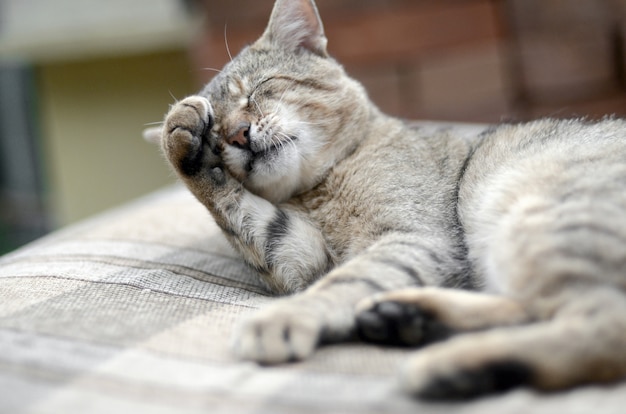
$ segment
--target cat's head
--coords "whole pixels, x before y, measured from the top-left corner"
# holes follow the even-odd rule
[[[220,153],[227,170],[253,192],[273,202],[283,201],[316,185],[338,160],[347,156],[358,144],[373,109],[362,87],[346,75],[341,65],[328,56],[323,26],[313,0],[277,0],[268,25],[260,39],[240,52],[200,93],[210,101],[213,111],[209,141]]]

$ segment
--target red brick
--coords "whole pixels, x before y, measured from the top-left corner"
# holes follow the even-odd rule
[[[626,17],[626,0],[606,0],[608,4],[609,10],[612,15],[615,19],[623,21]]]
[[[477,0],[460,2],[420,2],[380,13],[368,13],[344,19],[341,24],[327,25],[326,29],[329,40],[329,51],[343,62],[359,61],[402,60],[436,49],[456,46],[468,42],[499,38],[501,34],[493,3],[488,0]]]
[[[343,63],[358,62],[371,62],[378,63],[382,60],[403,60],[427,51],[445,47],[450,47],[469,42],[500,37],[501,34],[493,0],[453,1],[449,0],[438,2],[429,1],[411,2],[405,0],[383,8],[380,3],[367,2],[370,6],[351,13],[341,13],[341,18],[336,15],[325,16],[325,27],[329,43],[329,51]],[[232,54],[236,53],[246,44],[253,42],[263,32],[267,17],[256,19],[250,17],[242,18],[246,25],[230,23],[227,17],[221,17],[220,13],[227,14],[223,5],[221,9],[214,5],[209,11],[211,24],[203,36],[202,45],[198,47],[200,56],[204,56],[205,66],[215,66],[220,67],[229,60],[225,45],[226,37]],[[244,15],[257,14],[269,7],[264,2],[262,8],[260,4],[251,7]],[[250,0],[242,0],[244,10]],[[371,4],[378,4],[377,9]]]
[[[223,30],[220,32],[216,30],[206,30],[198,35],[190,49],[192,64],[197,70],[196,74],[200,83],[205,83],[214,76],[215,72],[207,68],[220,69],[230,60],[229,51],[230,55],[234,56],[247,44],[252,42],[262,33],[263,27],[259,26],[245,31],[239,30]]]
[[[607,27],[608,23],[615,19],[614,8],[610,0],[508,0],[510,15],[514,28],[521,34],[535,34],[539,31],[545,33],[557,33],[566,30],[572,32],[583,32],[590,28]]]
[[[522,83],[530,100],[540,102],[563,102],[575,99],[591,98],[615,87],[615,72],[612,46],[609,37],[598,36],[585,38],[561,36],[557,37],[527,35],[519,41]]]
[[[449,119],[451,115],[475,116],[484,113],[487,107],[493,112],[496,118],[507,115],[510,109],[511,93],[508,75],[508,62],[503,51],[503,47],[500,43],[491,42],[470,45],[438,52],[424,56],[420,62],[419,70],[415,73],[419,99],[419,107],[421,113]]]
[[[201,11],[205,16],[207,23],[212,26],[218,27],[222,27],[226,24],[234,28],[239,29],[260,20],[266,22],[270,15],[275,0],[204,0],[200,2],[201,6]]]
[[[517,121],[521,119],[514,108],[508,107],[503,107],[494,103],[489,103],[485,104],[477,105],[461,108],[451,108],[444,110],[435,110],[424,107],[413,109],[411,119],[422,120],[479,123],[496,123],[510,121]]]
[[[317,0],[329,40],[329,49],[369,91],[371,97],[385,112],[408,117],[477,121],[497,121],[520,112],[536,116],[552,109],[568,108],[571,102],[586,102],[575,106],[603,113],[622,108],[622,98],[600,99],[626,85],[626,0]],[[242,46],[255,40],[265,28],[274,0],[204,0],[209,25],[191,54],[198,67],[221,68],[229,59],[225,44],[224,28],[232,54],[237,53]],[[497,53],[484,46],[497,43],[508,48]],[[214,73],[198,69],[199,79],[204,82]],[[500,41],[508,36],[519,41],[508,43]],[[516,56],[510,64],[504,57]]]
[[[407,110],[411,105],[410,100],[407,100],[405,93],[401,88],[401,81],[402,69],[392,64],[382,64],[377,66],[353,67],[348,67],[347,70],[349,74],[363,84],[371,100],[384,112],[396,116],[408,116]]]
[[[530,109],[527,114],[527,118],[545,117],[546,116],[558,118],[585,117],[594,119],[598,119],[608,115],[616,115],[622,117],[626,117],[626,95],[622,93],[616,93],[595,99],[586,101],[570,102],[559,105],[545,105],[535,106]]]

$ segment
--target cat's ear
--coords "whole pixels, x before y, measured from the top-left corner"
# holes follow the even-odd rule
[[[162,137],[162,127],[150,127],[152,128],[148,128],[144,129],[143,134],[142,133],[144,139],[148,142],[155,144],[160,144]]]
[[[303,48],[324,57],[328,56],[326,49],[327,40],[324,32],[323,25],[316,6],[313,0],[276,0],[268,26],[264,34],[261,39],[262,42],[269,42],[278,45],[286,50],[293,51]]]

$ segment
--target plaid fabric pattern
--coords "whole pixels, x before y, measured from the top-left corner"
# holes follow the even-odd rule
[[[253,363],[235,361],[229,351],[230,336],[236,321],[273,300],[258,283],[254,274],[230,248],[207,212],[180,186],[158,192],[131,205],[57,233],[0,259],[0,413],[44,413],[48,414],[91,413],[272,413],[434,413],[445,412],[476,413],[622,413],[626,404],[626,386],[592,387],[555,395],[542,395],[522,389],[506,395],[462,404],[426,404],[401,394],[393,376],[409,351],[354,343],[325,346],[308,361],[272,367],[261,367]]]

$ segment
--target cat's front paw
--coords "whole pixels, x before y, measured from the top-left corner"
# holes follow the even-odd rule
[[[167,114],[164,124],[162,146],[164,153],[177,172],[185,177],[191,177],[202,171],[206,171],[212,174],[214,169],[221,169],[221,159],[211,151],[208,145],[208,135],[213,121],[212,108],[210,102],[202,96],[190,96],[176,103]],[[215,172],[217,181],[221,181],[223,173]]]
[[[314,315],[308,314],[301,309],[294,308],[285,303],[274,305],[262,310],[243,322],[239,327],[233,339],[233,350],[236,356],[241,359],[254,361],[264,364],[273,364],[301,360],[311,355],[319,343],[322,330],[322,321]]]

